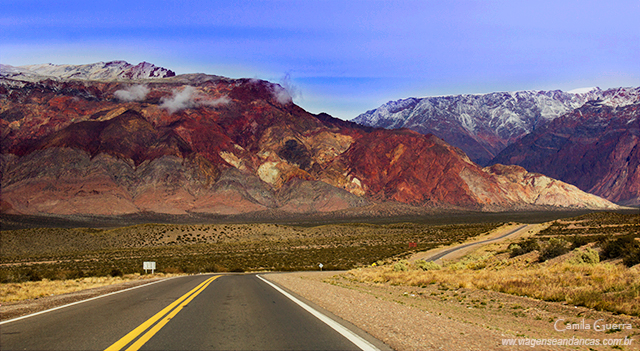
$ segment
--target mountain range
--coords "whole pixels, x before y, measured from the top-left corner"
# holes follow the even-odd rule
[[[404,99],[390,102],[356,117],[354,121],[363,125],[392,129],[406,128],[425,134],[434,134],[454,146],[461,148],[473,161],[483,165],[504,164],[519,165],[530,171],[541,173],[577,186],[583,190],[624,205],[637,205],[640,201],[639,185],[638,151],[640,87],[602,90],[598,88],[584,89],[575,92],[551,91],[526,91]]]
[[[295,105],[287,91],[280,85],[257,79],[235,79],[203,74],[176,75],[172,71],[146,63],[132,65],[122,61],[81,65],[0,66],[0,93],[2,212],[18,214],[95,215],[118,215],[138,213],[190,214],[195,213],[227,215],[273,211],[288,213],[313,213],[362,209],[376,215],[376,208],[454,209],[492,211],[561,208],[613,209],[617,205],[564,182],[515,166],[496,165],[484,168],[475,163],[461,150],[432,135],[425,135],[407,129],[393,130],[368,127],[334,118],[326,114],[314,115]]]

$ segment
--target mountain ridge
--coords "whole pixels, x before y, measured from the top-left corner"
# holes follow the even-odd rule
[[[588,101],[599,100],[605,105],[622,106],[640,102],[640,87],[635,88],[615,88],[604,90],[597,88],[578,93],[569,93],[558,90],[552,91],[533,91],[499,92],[484,94],[467,94],[432,97],[403,99],[389,102],[375,109],[367,111],[352,120],[357,123],[369,126],[391,129],[408,128],[424,134],[434,134],[466,152],[472,160],[486,166],[501,151],[508,145],[538,127],[574,109],[578,108]]]
[[[33,81],[38,81],[47,79],[66,80],[72,79],[83,80],[136,80],[174,77],[176,73],[163,67],[159,67],[147,62],[142,62],[136,65],[133,65],[125,61],[111,61],[109,62],[102,62],[80,65],[71,65],[41,64],[21,66],[16,67],[8,65],[0,65],[0,77],[22,80]]]
[[[493,162],[519,165],[533,171],[543,173],[555,178],[561,179],[589,192],[598,194],[620,204],[636,206],[640,205],[640,116],[640,103],[619,107],[612,107],[594,101],[587,103],[581,107],[562,116],[541,127],[510,145],[494,158]]]
[[[427,209],[466,209],[492,211],[557,207],[613,209],[616,205],[558,181],[508,166],[499,172],[477,166],[460,150],[431,135],[426,136],[409,130],[390,131],[365,127],[324,114],[313,115],[293,103],[287,91],[281,85],[254,79],[232,79],[213,75],[193,74],[159,78],[149,77],[105,79],[99,75],[84,80],[70,70],[67,77],[20,80],[22,76],[13,74],[0,76],[0,122],[2,126],[2,213],[77,215],[122,215],[148,212],[174,214],[200,213],[226,215],[277,210],[289,213],[323,213],[379,204],[407,204]],[[120,70],[108,74],[117,76],[134,65],[120,64]]]

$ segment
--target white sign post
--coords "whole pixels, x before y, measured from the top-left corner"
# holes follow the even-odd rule
[[[319,265],[320,270],[322,271],[323,265],[321,262]]]
[[[145,274],[147,274],[147,271],[150,270],[153,272],[150,274],[154,274],[154,270],[156,269],[156,262],[149,262],[145,261],[144,263],[143,261],[143,269],[145,270]]]

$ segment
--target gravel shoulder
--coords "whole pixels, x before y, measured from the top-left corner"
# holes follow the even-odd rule
[[[591,310],[586,308],[481,290],[463,289],[440,291],[437,286],[411,287],[358,282],[350,279],[344,272],[299,272],[265,274],[265,278],[294,292],[345,320],[349,321],[397,351],[422,350],[576,350],[589,349],[589,347],[561,346],[548,347],[514,346],[503,346],[503,339],[567,339],[576,338],[591,339],[630,338],[634,339],[632,346],[619,348],[623,350],[638,350],[640,343],[640,322],[638,318]],[[592,326],[594,322],[600,320],[599,324],[632,324],[632,329],[613,333],[591,330],[573,330],[557,331],[556,327],[565,328],[566,322],[579,323],[583,322]],[[592,346],[592,350],[612,350],[610,346]]]

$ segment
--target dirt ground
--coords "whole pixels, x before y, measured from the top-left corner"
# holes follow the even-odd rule
[[[441,290],[435,285],[421,288],[357,282],[349,279],[344,273],[314,272],[267,274],[266,278],[291,290],[340,317],[354,324],[397,351],[422,350],[589,350],[640,350],[640,322],[638,318],[597,311],[560,303],[547,302],[489,291],[467,289]],[[592,343],[619,338],[623,344],[626,336],[627,340],[633,339],[631,346],[616,348],[609,346],[550,346],[503,346],[503,340],[518,339],[525,343],[532,340],[584,339]],[[599,326],[618,324],[632,327],[617,332],[593,330],[594,322]],[[590,325],[591,329],[566,329],[566,323],[576,324],[580,327]]]

